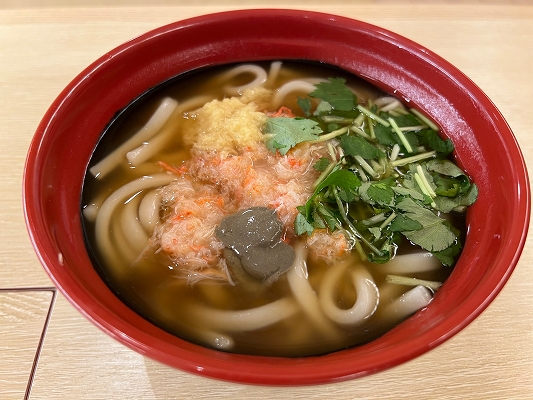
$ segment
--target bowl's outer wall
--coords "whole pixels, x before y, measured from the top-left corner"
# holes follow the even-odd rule
[[[39,125],[28,153],[23,186],[25,215],[30,236],[43,265],[59,289],[88,318],[113,337],[141,353],[178,368],[216,378],[252,383],[273,384],[306,384],[338,381],[368,374],[396,365],[429,350],[455,334],[474,319],[497,295],[515,267],[524,244],[529,222],[530,194],[525,162],[512,133],[502,116],[480,89],[454,67],[430,51],[398,35],[371,25],[337,16],[302,11],[280,10],[244,10],[204,16],[161,27],[112,50],[86,69],[58,96]],[[92,267],[83,239],[80,217],[81,186],[90,156],[101,134],[114,115],[137,97],[159,83],[191,69],[234,62],[304,58],[338,66],[359,75],[431,116],[442,128],[443,134],[454,140],[457,160],[479,186],[479,201],[467,212],[468,234],[463,253],[452,275],[428,307],[381,338],[367,345],[319,357],[288,359],[234,355],[203,348],[181,340],[152,325],[123,304],[110,290]]]

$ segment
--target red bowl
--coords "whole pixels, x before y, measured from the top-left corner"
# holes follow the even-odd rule
[[[530,188],[523,156],[507,123],[486,95],[460,71],[432,52],[409,40],[386,30],[361,22],[337,16],[304,11],[282,10],[244,10],[203,16],[182,21],[153,30],[110,51],[87,68],[68,85],[53,103],[38,127],[30,147],[24,172],[23,197],[27,227],[38,256],[54,283],[81,313],[111,336],[138,352],[180,369],[210,377],[239,382],[280,385],[312,384],[339,381],[366,375],[397,365],[430,350],[459,332],[483,311],[503,287],[517,263],[525,241],[530,216]],[[456,159],[479,186],[479,199],[467,212],[468,234],[463,252],[452,274],[430,305],[388,333],[368,344],[322,356],[299,358],[280,358],[231,354],[201,347],[182,340],[151,324],[121,302],[102,280],[93,267],[84,243],[80,218],[80,207],[82,182],[90,157],[103,130],[116,113],[141,94],[165,80],[192,69],[235,62],[278,59],[314,60],[339,67],[358,75],[402,99],[431,116],[454,142]]]

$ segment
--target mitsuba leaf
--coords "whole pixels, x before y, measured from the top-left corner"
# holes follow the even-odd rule
[[[348,170],[342,169],[333,172],[326,177],[326,179],[319,184],[315,190],[315,194],[319,192],[323,189],[329,186],[333,185],[345,190],[348,191],[354,190],[361,185],[359,178],[352,172]]]
[[[423,229],[423,225],[417,221],[403,214],[398,214],[394,219],[389,226],[389,229],[393,232],[411,231]]]
[[[399,127],[413,126],[420,125],[420,122],[417,117],[412,114],[392,115],[388,113],[381,113],[384,115],[379,115],[385,120],[389,118],[389,117],[393,119]]]
[[[307,117],[311,116],[311,110],[312,104],[310,99],[306,97],[306,98],[297,97],[297,103],[298,105],[302,110]]]
[[[321,82],[315,85],[316,89],[308,95],[320,99],[330,104],[333,109],[341,111],[349,111],[354,109],[357,104],[357,99],[355,95],[345,84],[346,80],[341,78],[330,78],[325,82]]]
[[[322,172],[327,168],[330,163],[330,161],[328,158],[322,157],[324,158],[320,158],[313,166],[314,169],[318,171]]]
[[[313,114],[315,116],[326,115],[330,114],[333,109],[333,107],[329,102],[325,101],[321,101],[318,105]]]
[[[373,145],[363,138],[358,136],[342,135],[340,139],[340,144],[346,156],[347,155],[354,156],[358,155],[367,160],[379,158],[386,156],[380,149]]]
[[[379,240],[381,237],[381,229],[378,227],[371,227],[367,229],[375,238],[375,240]]]
[[[376,204],[386,206],[391,206],[395,197],[395,193],[392,187],[395,185],[394,179],[391,177],[378,181],[366,182],[361,185],[358,191],[359,195],[363,200],[372,204]]]
[[[349,191],[342,189],[341,188],[338,192],[338,194],[341,200],[348,203],[353,202],[357,197],[357,195],[355,190],[349,190]]]
[[[334,229],[338,222],[337,219],[334,214],[322,205],[317,206],[317,211],[324,220],[330,230],[334,230]]]
[[[424,194],[417,190],[411,187],[396,186],[392,186],[392,190],[397,194],[395,195],[405,196],[409,196],[415,200],[421,201],[424,202],[425,198]],[[412,182],[411,180],[408,182]]]
[[[318,229],[322,229],[326,227],[326,225],[320,214],[318,212],[316,208],[315,209],[313,213],[313,222],[312,224],[313,228]]]
[[[426,208],[418,204],[410,198],[404,198],[397,204],[397,208],[404,212],[405,216],[417,221],[422,225],[422,229],[411,231],[402,231],[402,234],[414,243],[427,250],[432,252],[436,252],[444,250],[453,244],[458,239],[452,231],[445,223],[445,221]]]
[[[461,189],[461,185],[458,179],[453,178],[449,178],[438,176],[433,179],[436,186],[435,191],[437,195],[448,197],[454,197],[458,195]]]
[[[315,140],[322,131],[317,122],[309,119],[297,118],[276,117],[274,118],[268,118],[265,128],[265,133],[273,136],[266,140],[265,144],[270,151],[274,153],[277,149],[283,156],[294,146],[299,143],[307,141]]]
[[[444,175],[452,177],[458,177],[462,176],[467,177],[464,171],[451,161],[444,159],[436,159],[427,162],[426,165],[428,171],[433,171],[438,173]]]
[[[294,226],[296,235],[300,235],[306,233],[309,235],[311,235],[314,229],[314,228],[307,220],[303,214],[299,213],[298,213],[295,219]]]
[[[442,212],[447,213],[459,207],[466,207],[471,205],[477,200],[478,194],[478,189],[476,185],[472,184],[468,192],[455,197],[451,197],[437,196],[434,200],[437,209]]]
[[[368,260],[373,263],[379,264],[383,264],[388,262],[391,258],[391,251],[386,247],[381,249],[381,254],[370,253],[368,254],[367,255]]]
[[[394,198],[394,192],[391,187],[388,183],[383,181],[372,182],[369,187],[367,191],[368,196],[375,202],[382,205],[391,205]]]
[[[401,144],[401,143],[397,135],[392,131],[390,127],[387,127],[377,123],[374,127],[374,131],[377,142],[385,146],[392,146],[395,144]]]
[[[442,264],[446,266],[450,266],[454,264],[456,257],[460,254],[462,247],[458,240],[456,242],[447,248],[441,251],[437,252],[433,252],[433,254]]]
[[[443,156],[450,154],[454,149],[454,145],[450,139],[443,140],[434,129],[424,129],[417,132],[418,139],[420,144],[425,145],[431,149],[436,151]]]

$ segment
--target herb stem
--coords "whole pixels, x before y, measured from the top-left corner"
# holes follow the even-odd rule
[[[372,168],[372,166],[365,161],[360,155],[355,155],[354,157],[355,159],[364,170],[374,178],[376,178],[380,175]]]
[[[419,175],[424,185],[429,193],[430,197],[434,198],[437,196],[426,177],[426,176],[421,166],[422,165],[417,165],[417,172]]]
[[[434,281],[424,280],[416,278],[400,276],[396,275],[387,275],[386,280],[387,282],[395,284],[413,286],[417,286],[421,285],[426,287],[434,291],[438,290],[442,286],[442,282]]]
[[[366,115],[362,113],[358,115],[353,122],[353,125],[356,126],[361,126],[363,122],[365,116]]]
[[[424,195],[428,196],[433,200],[434,196],[432,196],[430,190],[429,192],[430,187],[426,185],[424,181],[424,177],[419,174],[419,172],[415,172],[414,175],[415,180],[419,186]],[[431,206],[435,208],[436,208],[436,202],[432,201]]]
[[[357,108],[360,112],[364,114],[373,120],[377,122],[386,127],[390,126],[389,122],[386,121],[370,111],[361,105],[358,105]]]
[[[323,122],[330,123],[351,123],[353,122],[353,118],[346,118],[338,116],[332,115],[325,115],[320,117],[320,120],[321,118]]]
[[[392,212],[385,220],[380,226],[379,228],[380,230],[385,228],[387,226],[396,218],[397,214],[394,212]]]
[[[337,189],[333,186],[333,194],[335,198],[338,207],[341,215],[344,221],[350,230],[354,235],[356,237],[360,240],[364,242],[373,252],[379,256],[383,256],[383,253],[371,243],[361,235],[352,223],[348,218],[345,209],[339,196]]]
[[[369,130],[370,138],[375,139],[376,137],[374,130],[374,125],[370,117],[367,117],[368,125]]]
[[[408,153],[412,153],[413,152],[413,148],[412,147],[403,133],[399,128],[395,121],[391,118],[389,116],[388,120],[393,130],[398,136],[400,140],[406,149]]]
[[[314,144],[319,143],[330,140],[347,132],[348,131],[348,127],[344,127],[324,135],[320,135],[318,139],[308,141],[308,143]]]
[[[335,163],[338,161],[336,155],[335,150],[332,145],[331,142],[328,142],[326,147],[327,147],[328,152],[333,162]]]
[[[314,183],[313,182],[312,188],[314,189],[334,170],[338,165],[339,164],[334,163],[330,163],[326,168],[320,175]]]
[[[422,129],[427,128],[427,125],[415,125],[417,126],[413,126],[399,127],[399,130],[403,132],[417,131]]]
[[[413,162],[417,162],[425,159],[434,157],[436,153],[437,152],[433,150],[433,151],[422,153],[416,154],[416,155],[400,159],[395,160],[391,162],[392,167],[396,167],[405,165]]]
[[[360,222],[366,226],[371,226],[384,221],[386,218],[384,213],[380,213]]]
[[[371,139],[371,138],[368,134],[358,127],[354,125],[353,124],[350,128],[350,130],[366,139]]]
[[[400,150],[400,147],[397,143],[393,145],[390,156],[390,161],[392,162],[396,160],[399,154]]]

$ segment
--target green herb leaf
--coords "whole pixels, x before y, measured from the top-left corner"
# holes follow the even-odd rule
[[[318,203],[317,207],[317,211],[324,220],[330,230],[333,230],[338,223],[338,221],[334,214],[323,205]]]
[[[313,114],[315,116],[326,115],[330,114],[333,109],[333,107],[329,102],[325,101],[321,101],[316,108]]]
[[[401,233],[414,243],[427,250],[433,252],[438,252],[444,250],[455,243],[457,239],[456,235],[446,225],[444,220],[440,218],[431,211],[418,204],[409,198],[405,198],[397,204],[398,209],[405,211],[405,216],[417,221],[422,225],[422,229],[411,231],[404,231]]]
[[[415,133],[417,135],[421,145],[427,145],[427,147],[438,152],[439,153],[444,156],[450,154],[454,149],[454,145],[450,139],[443,140],[436,131],[432,129],[424,129]]]
[[[265,133],[272,136],[266,140],[266,146],[271,152],[275,152],[277,149],[283,156],[293,147],[299,143],[307,141],[315,140],[322,131],[317,122],[309,119],[295,118],[276,117],[268,119],[265,128]]]
[[[311,235],[314,230],[314,228],[307,220],[303,214],[299,213],[298,213],[295,219],[294,226],[295,231],[296,235],[300,235],[304,233]]]
[[[341,111],[349,111],[354,109],[357,103],[357,99],[355,95],[345,84],[346,80],[341,78],[329,78],[328,82],[321,82],[316,85],[316,88],[309,96],[320,99],[330,104],[333,109]]]
[[[456,258],[460,253],[462,248],[461,244],[457,241],[457,242],[445,249],[441,251],[437,252],[433,252],[433,255],[438,258],[441,263],[446,266],[450,266],[454,264]]]
[[[362,200],[367,202],[371,204],[376,204],[384,206],[392,206],[394,203],[395,193],[392,187],[395,183],[393,177],[382,180],[362,183],[358,190],[358,193]]]
[[[458,196],[450,198],[451,197],[437,196],[434,200],[437,209],[442,212],[447,213],[455,209],[469,206],[473,204],[477,199],[478,195],[478,189],[476,185],[472,184],[469,191],[467,193],[458,195]]]
[[[327,168],[330,163],[330,161],[328,158],[322,157],[324,158],[320,158],[313,166],[314,169],[318,171],[323,172]]]
[[[385,146],[392,146],[395,144],[401,144],[401,143],[398,137],[392,130],[390,127],[387,127],[377,123],[374,127],[374,132],[377,142]]]
[[[358,155],[367,160],[385,157],[385,153],[384,153],[378,148],[363,138],[358,136],[344,135],[340,139],[340,144],[343,150],[346,155],[354,156]]]
[[[433,171],[438,173],[444,175],[452,177],[466,176],[465,172],[454,163],[448,160],[444,159],[436,159],[427,162],[426,166],[427,166],[428,171]]]
[[[359,179],[353,172],[344,169],[340,169],[335,171],[330,174],[319,184],[315,190],[315,194],[327,187],[333,185],[345,190],[348,191],[354,190],[362,184]]]
[[[403,214],[398,214],[394,219],[389,226],[389,229],[393,232],[411,231],[423,229],[423,225],[417,221]]]
[[[298,105],[302,110],[306,116],[310,116],[311,114],[311,110],[312,104],[310,99],[306,97],[306,98],[297,97],[297,103]]]

